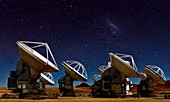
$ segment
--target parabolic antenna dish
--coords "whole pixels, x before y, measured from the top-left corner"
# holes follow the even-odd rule
[[[45,72],[40,74],[40,78],[41,82],[42,82],[47,85],[54,85],[55,84],[54,81],[52,74],[48,72]]]
[[[165,84],[166,80],[165,75],[163,71],[160,67],[153,65],[146,65],[145,67],[144,65],[144,70],[147,76],[152,78],[154,80],[154,84],[155,83]]]
[[[109,74],[109,70],[107,69],[111,68],[112,64],[111,66],[111,61],[110,63],[109,61],[107,66],[103,65],[104,66],[99,66],[98,69],[99,72],[102,77]],[[104,74],[104,75],[103,76],[103,74]]]
[[[102,70],[104,71],[102,71],[101,67],[102,68],[105,66],[99,66],[98,71],[99,69],[99,73],[103,72],[102,73],[101,76],[104,77],[110,74],[111,71],[113,67],[104,67],[106,68]],[[101,71],[102,72],[100,72],[100,71]]]
[[[147,75],[143,73],[140,73],[141,79],[143,80],[147,79]]]
[[[22,60],[30,66],[30,68],[31,68],[39,72],[55,72],[59,70],[56,63],[52,53],[47,43],[38,42],[22,41],[17,41],[17,44],[20,55]],[[46,49],[46,57],[48,58],[46,58],[36,51],[35,52],[35,48],[37,48],[42,47],[43,45]],[[50,60],[49,62],[49,58],[48,54],[49,52],[53,61],[53,64]],[[30,47],[26,44],[31,44],[35,46],[31,47]]]
[[[103,73],[107,67],[108,66],[99,66],[98,69],[100,75],[101,75],[102,77]]]
[[[96,82],[101,79],[101,75],[93,75],[92,78],[94,82]]]
[[[112,67],[113,67],[123,73],[127,78],[131,78],[140,77],[140,73],[139,75],[136,65],[132,56],[133,55],[122,54],[114,53],[116,54],[110,53],[109,54],[111,63]],[[130,58],[130,61],[127,61],[123,59],[128,59],[126,58]]]
[[[63,60],[62,65],[68,75],[75,80],[84,82],[88,80],[87,76],[88,78],[87,73],[85,68],[80,62],[72,60],[66,60],[68,61],[64,61]]]

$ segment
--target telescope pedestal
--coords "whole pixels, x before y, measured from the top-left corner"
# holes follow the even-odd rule
[[[97,81],[97,83],[96,81],[92,87],[92,92],[90,93],[92,93],[94,97],[125,97],[126,95],[126,79],[124,75],[119,71],[117,69],[111,68],[113,69],[109,70],[109,74],[101,78],[102,79]]]
[[[59,80],[59,88],[61,93],[63,93],[62,97],[63,96],[70,96],[75,97],[76,96],[73,90],[73,85],[74,79],[72,79],[67,73],[61,80],[60,82]]]
[[[104,90],[108,92],[110,92],[112,98],[113,97],[124,97],[126,94],[126,81],[125,77],[119,70],[112,68],[109,73],[108,75],[101,79],[103,79],[103,90]]]
[[[37,80],[40,76],[40,74],[39,73],[35,73],[35,71],[30,68],[29,67],[23,60],[19,60],[16,67],[16,71],[12,71],[10,77],[8,79],[8,89],[12,89],[15,92],[17,92],[21,94],[44,94],[45,92],[45,85],[42,85],[44,84],[40,82],[36,82]]]
[[[154,83],[153,79],[148,77],[147,79],[143,80],[141,80],[139,85],[138,88],[138,95],[139,93],[141,97],[153,97],[154,96],[153,92],[154,90],[153,85],[154,87]]]

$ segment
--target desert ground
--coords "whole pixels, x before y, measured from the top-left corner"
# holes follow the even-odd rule
[[[39,101],[44,102],[170,102],[170,99],[164,99],[163,94],[159,94],[162,93],[170,93],[170,81],[169,81],[164,85],[157,85],[155,88],[155,93],[158,94],[159,97],[145,98],[139,97],[141,98],[135,97],[119,98],[94,98],[87,96],[89,95],[91,90],[90,91],[90,87],[78,87],[74,88],[74,91],[78,97],[61,97],[60,94],[61,96],[59,89],[57,88],[47,88],[46,91],[47,94],[59,94],[59,95],[58,99],[0,99],[0,102],[41,102]],[[6,93],[10,93],[10,89],[9,91],[6,87],[0,87],[0,94]],[[137,85],[134,85],[133,92],[135,93],[137,90]]]
[[[0,99],[0,102],[40,102],[38,101],[45,102],[170,102],[170,99],[156,98],[98,98],[82,97],[60,97],[57,99],[48,99],[40,100],[24,99]]]

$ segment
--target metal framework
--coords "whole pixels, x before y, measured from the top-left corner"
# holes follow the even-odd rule
[[[80,62],[73,60],[68,60],[63,62],[66,63],[69,67],[70,65],[70,68],[74,70],[76,72],[87,80],[88,78],[88,76],[85,68]]]
[[[58,67],[53,55],[51,50],[48,44],[49,43],[40,42],[26,41],[19,41],[25,44],[33,44],[36,46],[30,47],[33,49],[41,47],[45,47],[46,51],[46,57],[47,61],[46,64],[48,64],[49,58],[49,53],[50,53],[52,60],[56,67]]]
[[[53,84],[55,84],[54,79],[51,73],[47,72],[43,72],[42,74],[41,72],[41,76],[46,76],[42,78],[44,78],[48,81]]]
[[[165,75],[163,71],[160,67],[153,65],[147,65],[145,66],[151,69],[161,77],[165,80],[166,80],[166,79]]]
[[[127,60],[131,63],[130,64],[135,71],[138,71],[136,64],[132,55],[125,54],[115,53],[115,55],[116,55],[123,59],[128,58],[130,58],[130,60]],[[125,59],[125,61],[126,61],[126,60]]]
[[[107,68],[113,67],[112,66],[111,62],[108,62],[108,65],[106,65],[98,66],[102,69],[103,73]]]

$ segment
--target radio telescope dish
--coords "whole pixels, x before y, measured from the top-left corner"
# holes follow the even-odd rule
[[[94,82],[96,82],[101,79],[101,75],[93,75],[92,78]]]
[[[50,49],[50,48],[47,43],[39,42],[22,41],[17,41],[17,44],[20,55],[22,60],[26,63],[33,69],[39,72],[55,72],[59,70],[57,66],[56,62]],[[37,48],[42,47],[43,45],[46,49],[46,58],[36,51],[35,52],[35,48]],[[49,54],[48,56],[49,52],[53,61],[53,64],[50,60],[49,62]],[[31,44],[36,46],[30,47],[28,45],[28,44]]]
[[[98,69],[100,75],[101,75],[102,77],[103,73],[107,67],[108,66],[99,66]]]
[[[111,68],[112,64],[111,66],[111,62],[108,62],[108,63],[107,67],[106,65],[100,66],[99,65],[98,70],[100,74],[102,77],[109,74],[109,73],[108,69]],[[103,76],[103,74],[104,74],[104,75]]]
[[[147,79],[147,75],[143,73],[140,73],[141,79],[143,80]]]
[[[40,74],[40,78],[41,82],[42,82],[47,85],[54,85],[55,84],[54,81],[52,74],[48,72],[45,72]]]
[[[136,65],[132,56],[133,55],[122,54],[114,53],[116,54],[110,53],[109,53],[111,64],[113,67],[123,73],[127,78],[131,78],[140,77],[140,73],[139,75]],[[132,62],[128,62],[125,60],[123,60],[128,58],[130,58],[130,61]]]
[[[151,77],[154,81],[156,84],[156,82],[161,84],[165,84],[166,80],[165,75],[163,71],[160,67],[153,65],[146,65],[145,67],[144,65],[144,70],[147,76]]]
[[[113,67],[103,66],[99,66],[99,68],[98,69],[101,76],[104,77],[108,75],[109,75],[110,71],[112,68]]]
[[[68,61],[64,61],[63,60],[62,65],[68,75],[75,80],[84,82],[88,80],[87,75],[86,69],[85,68],[82,64],[77,61],[71,60],[66,60]]]

